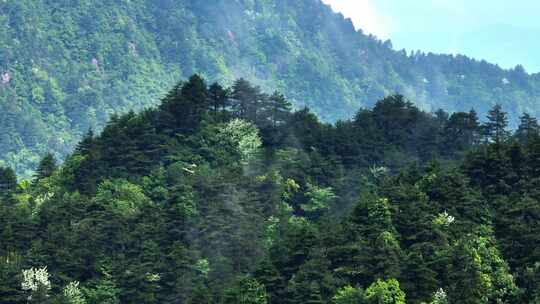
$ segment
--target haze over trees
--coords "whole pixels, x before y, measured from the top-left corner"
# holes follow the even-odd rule
[[[408,53],[394,50],[390,41],[382,41],[354,30],[353,24],[317,0],[226,0],[204,1],[180,0],[80,1],[18,0],[0,2],[0,142],[0,160],[25,177],[32,175],[42,157],[49,153],[62,160],[90,128],[99,133],[112,115],[141,110],[155,104],[176,81],[197,73],[228,86],[241,77],[259,85],[269,92],[280,90],[297,110],[307,106],[326,123],[347,119],[361,107],[372,107],[375,101],[396,93],[406,96],[422,109],[432,111],[442,108],[449,112],[467,111],[474,107],[482,118],[496,104],[503,105],[514,128],[521,112],[528,112],[533,117],[539,116],[540,75],[530,75],[520,66],[510,70],[503,70],[495,65],[461,56],[426,54],[419,52]],[[217,97],[214,110],[220,107],[221,101]],[[210,94],[223,94],[212,89]]]
[[[540,140],[538,124],[530,115],[523,114],[517,133],[509,133],[507,115],[502,107],[495,105],[483,123],[475,111],[426,113],[403,96],[395,95],[379,100],[372,109],[360,109],[352,119],[330,124],[321,122],[308,108],[293,111],[287,98],[279,93],[268,94],[244,79],[237,80],[229,87],[208,83],[196,74],[186,81],[175,86],[155,108],[113,116],[101,133],[88,132],[59,167],[51,154],[43,158],[33,179],[18,181],[12,169],[0,168],[0,298],[3,303],[232,303],[337,303],[399,304],[408,303],[538,303],[540,278],[538,263],[539,221]]]

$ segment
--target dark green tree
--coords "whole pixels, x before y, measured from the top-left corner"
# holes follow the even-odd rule
[[[208,91],[213,113],[216,114],[220,111],[223,113],[226,109],[228,105],[228,103],[230,92],[219,84],[218,83],[214,83],[209,87]]]
[[[52,174],[56,171],[57,167],[57,163],[56,159],[53,154],[49,153],[43,157],[39,164],[37,169],[36,170],[35,176],[36,180],[38,180],[52,176]]]
[[[498,145],[506,140],[510,135],[507,129],[508,125],[508,120],[507,113],[503,111],[501,104],[497,104],[488,112],[487,119],[488,120],[483,126],[485,135],[487,139],[493,142]]]
[[[0,196],[2,196],[6,194],[15,190],[17,185],[17,177],[15,173],[11,168],[5,167],[0,167]]]
[[[266,94],[262,93],[259,87],[252,86],[247,80],[243,78],[236,80],[232,87],[231,99],[233,112],[237,117],[244,119],[257,123],[258,121],[258,116],[260,109],[261,105],[263,105],[267,98]]]
[[[520,118],[520,123],[515,135],[520,142],[525,143],[535,137],[538,137],[540,129],[536,118],[525,112]]]

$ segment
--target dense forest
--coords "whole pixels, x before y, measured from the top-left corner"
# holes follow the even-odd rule
[[[540,236],[540,135],[537,120],[523,113],[516,133],[508,130],[509,119],[501,106],[496,104],[481,121],[475,111],[448,113],[441,111],[426,113],[399,94],[380,99],[373,107],[359,110],[353,118],[333,124],[323,123],[307,108],[292,111],[290,102],[279,92],[269,94],[242,78],[229,87],[207,82],[196,74],[173,88],[155,108],[113,116],[99,135],[89,131],[61,166],[51,153],[42,158],[33,178],[18,180],[12,168],[0,168],[0,302],[4,304],[26,303],[107,304],[122,303],[256,304],[352,303],[383,304],[425,303],[442,304],[540,303],[540,270],[538,244]]]
[[[450,112],[467,111],[473,106],[482,117],[494,104],[501,104],[508,110],[512,122],[516,121],[521,112],[529,112],[534,116],[539,115],[540,75],[528,75],[521,66],[508,70],[463,56],[427,54],[394,50],[390,41],[382,41],[355,30],[350,20],[345,19],[318,0],[19,0],[0,2],[0,137],[0,161],[16,170],[20,175],[28,177],[46,153],[53,152],[58,159],[64,159],[89,128],[100,132],[111,115],[141,110],[155,104],[175,82],[196,73],[229,86],[238,78],[245,78],[268,91],[281,90],[297,110],[307,106],[326,123],[348,118],[361,107],[372,107],[375,100],[397,93],[415,101],[418,107],[429,112],[442,108]]]

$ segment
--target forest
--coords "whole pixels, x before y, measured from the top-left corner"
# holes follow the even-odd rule
[[[424,112],[402,95],[390,95],[359,111],[350,119],[331,124],[320,121],[309,108],[293,109],[290,101],[280,92],[269,93],[244,79],[235,80],[231,86],[208,82],[198,74],[174,86],[158,105],[142,111],[113,115],[101,133],[89,130],[62,164],[52,153],[43,157],[31,178],[18,178],[11,167],[0,168],[0,303],[5,304],[31,303],[50,304],[181,303],[192,304],[424,304],[540,303],[540,270],[538,245],[540,238],[540,135],[537,120],[523,112],[514,133],[509,130],[510,119],[501,105],[494,105],[483,119],[475,112]]]
[[[7,0],[0,2],[0,144],[0,165],[12,167],[21,177],[30,177],[41,158],[51,152],[58,160],[64,160],[90,127],[99,133],[114,114],[120,115],[154,106],[178,80],[185,80],[195,73],[230,87],[237,78],[244,78],[268,91],[281,90],[297,111],[306,106],[324,122],[332,123],[348,119],[361,107],[373,107],[375,101],[397,93],[409,98],[421,109],[430,112],[442,108],[450,112],[467,111],[473,108],[483,117],[494,104],[500,104],[507,110],[513,129],[523,111],[535,116],[540,115],[540,74],[529,74],[521,65],[507,71],[496,65],[461,55],[445,55],[393,49],[391,41],[383,41],[355,29],[351,22],[318,0]]]

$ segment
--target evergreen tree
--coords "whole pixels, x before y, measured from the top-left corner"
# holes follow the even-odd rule
[[[238,117],[255,123],[259,122],[258,117],[260,107],[266,99],[267,97],[265,94],[261,93],[260,88],[252,86],[247,80],[242,78],[235,81],[232,87],[232,91],[231,95],[232,99],[232,105],[233,113]]]
[[[5,195],[15,190],[17,185],[17,178],[15,172],[10,168],[4,167],[0,167],[0,197]]]
[[[89,129],[85,135],[83,137],[75,149],[76,152],[82,155],[86,155],[90,154],[95,142],[94,139],[94,133],[92,129]]]
[[[538,137],[540,131],[537,119],[533,117],[528,113],[524,113],[520,118],[520,123],[515,135],[520,142],[526,143],[534,137]]]
[[[259,265],[254,273],[254,277],[262,284],[264,285],[267,293],[268,299],[268,304],[276,304],[280,303],[286,296],[286,285],[283,278],[271,261],[267,257]]]
[[[269,96],[268,100],[268,104],[265,110],[271,122],[271,127],[276,128],[284,124],[288,121],[292,107],[292,104],[284,97],[285,96],[276,90],[272,95]]]
[[[487,117],[488,121],[483,125],[486,138],[491,141],[498,145],[504,141],[509,137],[509,131],[507,130],[508,124],[508,120],[507,113],[502,110],[502,106],[500,104],[496,104],[489,112]]]
[[[266,292],[264,286],[252,278],[245,277],[240,279],[236,282],[235,286],[225,292],[225,294],[222,303],[227,304],[264,304],[268,303],[267,298]]]
[[[226,109],[228,105],[228,101],[229,97],[230,94],[228,90],[223,88],[220,84],[216,83],[213,83],[209,88],[208,90],[209,96],[211,103],[212,109],[214,114],[216,114],[220,111],[223,113]]]
[[[35,174],[36,180],[40,180],[44,178],[50,177],[56,171],[57,167],[57,163],[56,159],[53,154],[49,153],[43,157],[39,164]]]
[[[514,201],[509,201],[502,205],[499,216],[497,218],[497,235],[501,242],[502,251],[507,258],[508,263],[515,268],[520,268],[531,267],[540,257],[540,253],[535,246],[540,240],[540,205],[538,201],[529,197],[524,197]]]
[[[414,250],[407,255],[404,269],[400,281],[404,282],[402,286],[407,296],[408,301],[411,303],[425,303],[437,289],[440,284],[439,280],[437,278],[437,273],[434,269],[434,263],[430,263],[429,258],[433,259],[433,256],[424,258],[423,254],[418,250]],[[430,253],[435,255],[435,250]]]

